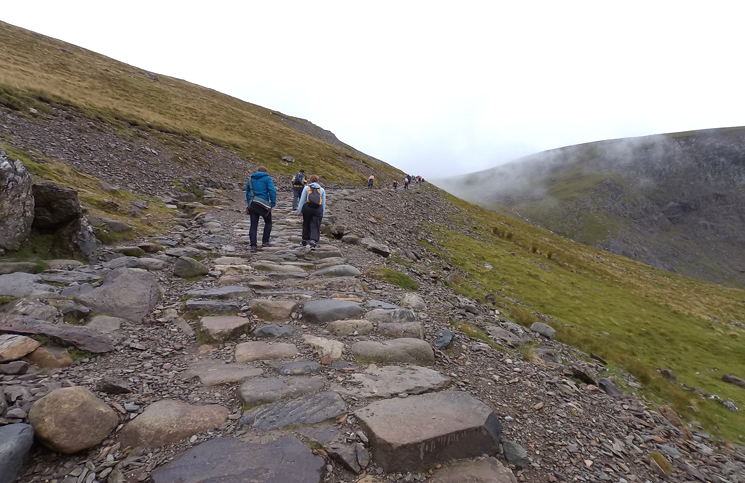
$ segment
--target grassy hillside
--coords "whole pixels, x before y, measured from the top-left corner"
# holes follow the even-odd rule
[[[558,332],[557,338],[588,353],[592,352],[634,374],[645,387],[640,393],[658,402],[671,403],[686,420],[699,422],[708,430],[733,440],[745,442],[745,412],[731,412],[713,399],[702,399],[692,388],[732,401],[740,408],[745,407],[745,390],[720,380],[725,372],[745,378],[745,330],[741,324],[745,324],[745,291],[683,277],[559,237],[527,223],[512,219],[450,196],[450,201],[457,210],[450,220],[463,229],[454,230],[438,224],[431,228],[438,246],[426,246],[468,274],[454,288],[464,294],[483,299],[493,293],[509,318],[527,326],[547,316]],[[669,367],[677,376],[679,385],[668,382],[657,371]]]
[[[297,167],[281,163],[281,156],[293,156],[308,171],[322,173],[329,181],[363,184],[370,172],[375,172],[383,179],[401,174],[398,170],[361,153],[330,144],[290,127],[289,121],[300,127],[305,122],[179,79],[160,74],[153,74],[84,49],[4,23],[0,23],[0,105],[28,112],[28,108],[44,109],[45,105],[69,105],[81,110],[93,119],[114,125],[137,126],[148,130],[180,135],[188,139],[200,138],[232,150],[254,165],[263,164],[274,172],[291,174]]]

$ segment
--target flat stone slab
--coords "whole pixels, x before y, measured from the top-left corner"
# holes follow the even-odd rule
[[[429,481],[432,483],[519,483],[510,469],[503,466],[500,461],[490,456],[485,458],[474,461],[468,460],[458,461],[435,472],[434,476]]]
[[[271,344],[266,342],[256,341],[242,343],[237,345],[235,351],[235,362],[248,362],[256,360],[267,360],[287,358],[292,358],[298,354],[297,348],[294,344],[284,343],[275,343]]]
[[[7,319],[4,324],[0,325],[0,333],[28,334],[44,335],[64,346],[71,345],[82,350],[94,353],[102,353],[114,351],[114,345],[108,337],[87,327],[64,324],[55,324],[44,321],[12,316]]]
[[[245,381],[240,387],[237,392],[237,397],[244,405],[253,407],[259,405],[270,403],[281,400],[294,398],[319,391],[324,387],[325,382],[323,378],[319,377],[282,377],[280,378],[261,378]]]
[[[399,309],[400,307],[396,305],[388,303],[378,300],[369,300],[366,302],[366,306],[373,308],[386,309],[391,310],[395,309]]]
[[[289,319],[294,309],[297,307],[298,303],[293,300],[252,299],[249,304],[252,313],[265,320],[274,321],[281,321]]]
[[[213,262],[216,265],[248,265],[248,260],[242,258],[234,257],[219,257],[221,258],[214,259]]]
[[[374,461],[386,472],[407,472],[450,459],[472,458],[483,454],[494,455],[498,450],[501,431],[501,425],[496,416],[486,405],[466,392],[456,391],[442,391],[442,392],[378,401],[358,410],[354,413],[370,438]]]
[[[393,338],[415,338],[424,339],[424,332],[421,323],[417,322],[387,323],[381,323],[378,324],[378,332],[382,335]]]
[[[365,320],[340,320],[331,322],[327,326],[327,328],[332,334],[340,337],[354,335],[368,335],[374,328],[372,322]]]
[[[404,393],[414,395],[443,389],[450,383],[451,379],[434,370],[418,366],[391,366],[379,367],[371,364],[364,372],[351,374],[350,380],[355,386],[338,390],[346,394],[371,398],[375,397],[388,398]]]
[[[73,283],[85,283],[100,280],[104,274],[75,271],[59,270],[49,270],[40,274],[40,277],[43,282],[52,283],[70,284]]]
[[[291,336],[295,331],[294,327],[288,326],[281,326],[270,324],[258,327],[254,330],[251,335],[258,338],[278,338],[280,337]]]
[[[318,362],[312,361],[298,361],[286,364],[279,368],[278,372],[282,375],[301,375],[314,374],[320,372],[321,366]]]
[[[53,286],[41,283],[41,279],[39,275],[19,272],[0,275],[0,296],[21,297],[26,297],[34,293],[54,292],[58,289]]]
[[[0,427],[0,482],[7,483],[12,483],[22,468],[25,459],[30,450],[34,440],[34,430],[32,426],[27,424],[12,424]]]
[[[272,404],[251,409],[245,412],[241,418],[241,424],[250,426],[255,429],[267,431],[278,429],[288,426],[313,424],[337,418],[346,413],[346,405],[342,398],[335,392],[327,391],[303,398],[279,401]]]
[[[251,323],[249,319],[245,317],[233,316],[209,316],[200,318],[200,325],[202,333],[208,338],[214,341],[221,342],[239,337],[242,334],[248,333]]]
[[[361,272],[355,267],[351,265],[336,265],[317,270],[311,273],[311,276],[320,277],[342,277],[346,276],[357,277],[361,275]]]
[[[180,248],[170,248],[165,250],[165,254],[172,257],[189,257],[202,256],[207,254],[207,252],[203,250],[197,248],[191,247],[184,247]]]
[[[414,322],[418,320],[415,312],[410,309],[374,309],[367,313],[364,318],[374,322],[391,323],[410,322]]]
[[[188,380],[197,377],[204,386],[211,386],[227,384],[236,384],[255,377],[261,376],[265,372],[261,369],[243,364],[226,364],[219,361],[206,361],[194,365],[189,369],[183,373],[183,377]]]
[[[132,256],[124,256],[112,260],[103,264],[104,268],[110,269],[125,268],[139,268],[147,270],[161,270],[167,267],[168,263],[159,259],[149,258],[140,258]]]
[[[197,289],[186,292],[186,295],[191,297],[204,298],[225,299],[230,300],[246,298],[251,295],[251,289],[247,287],[231,285],[207,289]]]
[[[288,273],[303,273],[306,271],[301,267],[293,265],[287,265],[277,264],[269,262],[263,261],[258,261],[253,264],[255,269],[260,270],[271,272]]]
[[[312,347],[319,357],[329,357],[334,360],[337,360],[341,358],[345,350],[345,346],[342,342],[330,339],[326,339],[308,334],[304,334],[302,338],[304,342]]]
[[[352,345],[351,351],[357,360],[365,362],[398,363],[408,363],[424,365],[430,365],[434,364],[434,352],[429,344],[421,339],[405,338],[401,338],[387,341],[361,341]]]
[[[77,301],[88,307],[94,312],[122,318],[138,323],[154,308],[158,301],[160,294],[160,288],[157,277],[152,273],[144,270],[131,268],[118,268],[108,273],[104,278],[102,285],[78,296]]]
[[[293,436],[288,435],[274,442],[262,444],[240,441],[233,438],[218,438],[208,441],[188,450],[175,460],[155,470],[152,474],[153,483],[236,483],[240,482],[263,483],[321,483],[326,462],[321,457],[314,455],[309,448]]]
[[[506,344],[513,347],[518,347],[527,344],[533,340],[529,337],[521,337],[506,329],[496,326],[487,326],[485,329],[489,336],[497,342]]]
[[[238,303],[228,301],[212,300],[208,300],[188,299],[185,304],[185,309],[188,311],[202,311],[210,313],[234,313],[239,311],[241,307]]]
[[[313,300],[305,303],[303,310],[304,322],[320,324],[333,321],[360,317],[363,311],[361,305],[355,302],[325,299],[323,300]]]

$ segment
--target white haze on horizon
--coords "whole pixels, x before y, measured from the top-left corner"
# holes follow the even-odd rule
[[[3,5],[0,20],[63,40],[153,72],[181,78],[292,116],[304,118],[335,133],[340,140],[407,172],[433,179],[482,170],[544,150],[592,141],[716,127],[745,125],[745,96],[740,95],[743,73],[740,59],[741,27],[745,4],[734,1],[713,1],[706,4],[670,1],[613,3],[589,1],[463,2],[381,1],[370,4],[337,1],[231,2],[163,1],[95,2],[88,0],[28,0]]]

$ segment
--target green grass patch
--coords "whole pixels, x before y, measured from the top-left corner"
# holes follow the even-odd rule
[[[15,300],[17,300],[13,297],[7,296],[0,296],[0,306],[3,306]]]
[[[368,275],[372,278],[384,281],[393,285],[399,286],[407,290],[415,291],[419,288],[417,283],[407,275],[397,271],[388,267],[375,267],[369,270]]]
[[[67,350],[71,357],[74,362],[80,359],[89,359],[93,358],[97,355],[74,347],[68,347]]]
[[[460,322],[452,319],[448,322],[458,330],[471,338],[480,340],[486,343],[496,350],[512,354],[512,351],[499,344],[492,339],[480,328],[472,324],[465,322]]]

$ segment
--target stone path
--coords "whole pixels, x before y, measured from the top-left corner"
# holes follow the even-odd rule
[[[393,252],[381,242],[348,234],[335,223],[335,211],[369,193],[337,189],[331,197],[323,231],[343,236],[323,240],[316,251],[299,247],[300,221],[281,200],[273,215],[272,247],[249,253],[248,223],[238,204],[231,210],[204,212],[195,205],[181,202],[180,229],[156,241],[171,248],[161,250],[153,244],[118,248],[102,266],[71,266],[39,275],[20,273],[0,276],[0,295],[25,296],[6,318],[0,346],[11,362],[0,365],[2,389],[12,408],[0,408],[13,431],[0,432],[0,469],[3,463],[3,438],[28,445],[26,420],[36,425],[37,439],[59,452],[84,451],[77,456],[63,457],[42,448],[36,448],[19,481],[67,483],[124,482],[275,481],[322,482],[443,481],[504,482],[523,481],[556,481],[567,471],[581,481],[642,480],[655,471],[646,461],[652,435],[668,443],[674,427],[650,414],[641,404],[598,394],[596,385],[575,383],[572,377],[594,381],[596,374],[582,365],[562,367],[561,360],[575,356],[557,343],[509,323],[487,327],[493,339],[509,347],[532,342],[548,346],[535,351],[540,360],[534,364],[448,329],[448,319],[495,316],[433,283],[416,293],[366,277],[367,271]],[[549,443],[558,457],[536,450],[537,438],[521,434],[518,424],[531,425],[535,419],[557,437]],[[573,417],[601,418],[603,405],[613,415],[623,414],[623,424],[609,417],[597,435]],[[71,345],[102,356],[79,358],[68,363],[53,345]],[[62,367],[46,374],[28,363],[46,352]],[[80,407],[67,408],[63,392],[75,391]],[[695,477],[696,465],[681,459],[677,468]],[[41,347],[23,334],[43,335],[52,343]],[[704,455],[709,447],[699,441],[685,448]],[[418,261],[422,254],[406,249],[407,258]],[[51,324],[66,319],[86,324]],[[416,271],[422,281],[438,279]],[[7,458],[17,467],[18,455]]]

